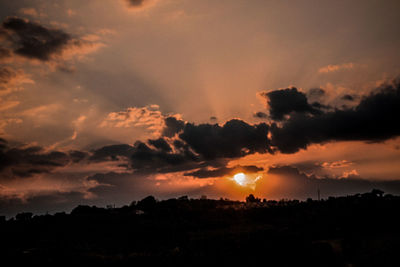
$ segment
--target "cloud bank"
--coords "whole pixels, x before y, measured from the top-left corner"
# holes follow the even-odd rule
[[[117,127],[124,127],[142,125],[152,128],[156,127],[159,137],[144,141],[137,141],[133,144],[120,144],[105,146],[92,151],[81,151],[82,155],[91,155],[87,158],[92,162],[111,161],[126,159],[129,163],[128,167],[132,172],[163,173],[182,171],[189,171],[194,176],[203,178],[207,172],[211,177],[215,177],[215,173],[227,173],[231,170],[226,165],[229,160],[253,154],[295,153],[301,149],[307,149],[308,145],[337,141],[353,141],[380,142],[400,136],[400,127],[396,120],[400,114],[400,84],[397,80],[389,84],[385,84],[360,100],[359,104],[351,108],[327,110],[317,109],[308,103],[307,96],[295,88],[275,90],[260,94],[268,100],[270,121],[266,123],[251,124],[239,119],[232,119],[222,125],[209,123],[197,124],[186,122],[176,117],[164,116],[157,108],[153,110],[146,108],[131,108],[124,112],[110,114],[105,122],[110,123]],[[39,147],[33,147],[25,149],[15,148],[8,148],[3,140],[3,156],[12,168],[14,175],[23,174],[22,167],[15,166],[37,165],[41,168],[26,167],[25,172],[39,172],[46,166],[56,167],[70,161],[71,155],[59,152],[50,152],[44,155]],[[52,157],[53,161],[48,163],[47,159]],[[206,169],[210,166],[219,170]]]

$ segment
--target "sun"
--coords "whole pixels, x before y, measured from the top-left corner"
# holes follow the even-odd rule
[[[261,175],[251,174],[249,175],[248,173],[247,175],[241,172],[236,174],[231,178],[230,179],[236,182],[236,184],[240,186],[245,188],[249,188],[253,190],[255,190],[257,182],[257,181],[261,179],[262,177]]]
[[[236,183],[242,186],[246,186],[246,185],[248,182],[245,174],[243,173],[239,173],[235,174],[233,178]]]

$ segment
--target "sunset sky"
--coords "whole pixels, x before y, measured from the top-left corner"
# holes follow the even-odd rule
[[[0,215],[11,215],[23,211],[44,212],[67,211],[79,204],[104,206],[108,204],[123,205],[150,195],[163,199],[185,195],[195,198],[202,196],[243,200],[250,193],[265,199],[316,198],[319,187],[322,197],[360,193],[379,188],[388,193],[400,194],[400,35],[399,19],[400,2],[396,0],[340,0],[336,1],[306,0],[297,1],[275,0],[36,0],[0,0]]]

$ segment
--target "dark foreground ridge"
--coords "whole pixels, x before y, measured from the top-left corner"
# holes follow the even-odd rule
[[[30,213],[22,213],[8,220],[2,217],[0,221],[1,251],[0,260],[8,266],[153,266],[185,265],[190,266],[390,266],[400,266],[400,222],[398,214],[400,210],[400,197],[385,194],[377,189],[369,193],[328,199],[319,201],[262,201],[250,195],[246,203],[228,200],[190,199],[184,197],[162,201],[157,201],[151,196],[131,205],[120,208],[103,208],[84,206],[78,206],[70,214],[60,213],[53,215],[34,216]]]

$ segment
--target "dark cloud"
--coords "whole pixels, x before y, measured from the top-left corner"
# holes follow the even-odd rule
[[[150,7],[154,5],[157,1],[158,0],[125,0],[125,1],[127,4],[128,8],[130,8],[136,10],[142,10],[142,9]]]
[[[160,139],[156,139],[152,140],[150,139],[149,138],[148,143],[156,148],[165,152],[171,152],[172,150],[169,144],[162,138],[158,138]]]
[[[321,193],[321,197],[350,195],[362,192],[368,192],[375,188],[383,190],[387,193],[396,194],[400,194],[400,181],[392,181],[370,180],[356,176],[341,177],[337,178],[327,176],[320,178],[313,175],[307,175],[294,166],[276,166],[269,169],[268,174],[280,177],[282,186],[278,187],[271,194],[271,198],[280,197],[283,195],[290,198],[303,199],[310,197],[315,199],[317,196],[317,190],[319,189]]]
[[[195,168],[200,166],[200,161],[199,157],[194,154],[185,146],[181,149],[176,152],[170,152],[163,149],[153,149],[143,142],[137,141],[134,146],[134,151],[131,156],[131,165],[134,170],[140,172],[151,172],[153,173],[158,172],[162,173],[179,171],[191,169]]]
[[[310,105],[314,108],[320,110],[324,110],[324,109],[326,110],[331,109],[333,108],[329,105],[325,105],[318,102],[314,102]]]
[[[400,115],[400,83],[396,81],[391,84],[383,86],[376,91],[363,98],[359,104],[353,108],[341,110],[337,109],[333,111],[323,113],[316,116],[310,116],[300,113],[293,113],[289,120],[283,122],[282,127],[275,124],[271,124],[272,144],[278,148],[282,153],[294,153],[301,149],[306,149],[309,144],[316,143],[321,143],[331,141],[360,141],[377,142],[396,137],[400,134],[400,124],[397,122]]]
[[[192,176],[198,178],[206,178],[217,177],[221,177],[229,175],[233,175],[240,172],[249,173],[256,173],[264,170],[264,169],[253,165],[243,166],[238,165],[234,167],[230,168],[226,166],[214,169],[201,168],[201,169],[194,171],[185,173],[184,175],[187,176]]]
[[[127,2],[129,6],[134,7],[140,7],[147,1],[145,0],[126,0],[126,2]]]
[[[89,159],[91,161],[114,161],[124,159],[128,160],[129,164],[126,168],[136,173],[163,173],[194,169],[205,165],[200,160],[199,156],[195,155],[189,148],[189,146],[181,141],[177,140],[174,141],[174,152],[172,148],[164,138],[157,139],[151,139],[146,143],[138,140],[134,145],[122,144],[105,146],[93,151]]]
[[[268,174],[288,175],[295,175],[297,176],[301,174],[301,173],[298,168],[288,165],[279,165],[277,166],[271,166],[268,171]]]
[[[347,94],[344,95],[340,98],[343,100],[350,101],[354,101],[355,99],[355,97],[351,95]]]
[[[68,154],[70,158],[73,163],[77,163],[82,161],[87,158],[88,158],[89,154],[89,153],[81,151],[73,150],[75,151],[70,151]]]
[[[256,125],[251,125],[239,120],[232,120],[221,126],[217,124],[205,124],[195,125],[189,123],[185,125],[183,121],[171,117],[166,119],[166,125],[163,134],[171,137],[161,137],[157,139],[151,139],[146,142],[137,141],[133,146],[129,145],[113,145],[103,147],[94,151],[90,159],[97,161],[117,160],[123,157],[130,160],[130,167],[134,173],[164,173],[200,169],[204,170],[209,167],[220,168],[220,171],[225,173],[231,169],[225,167],[227,158],[234,158],[257,152],[262,153],[270,151],[268,137],[268,126],[264,123]],[[245,170],[251,171],[250,167],[244,167]],[[174,135],[179,132],[179,136]],[[170,139],[173,135],[175,139]]]
[[[64,166],[69,163],[69,157],[65,153],[59,152],[54,152],[46,153],[39,147],[24,148],[26,149],[13,148],[5,151],[1,151],[0,154],[1,159],[0,172],[3,174],[9,173],[13,175],[13,176],[26,177],[32,176],[33,174],[49,172],[56,167]]]
[[[0,175],[1,179],[8,179],[18,177],[29,177],[35,174],[43,173],[47,173],[58,167],[65,166],[72,162],[77,162],[84,159],[85,156],[81,152],[73,151],[69,153],[66,153],[58,151],[54,151],[46,152],[43,148],[38,146],[22,147],[10,147],[8,143],[4,139],[0,139]]]
[[[306,173],[318,173],[323,169],[322,164],[321,162],[311,161],[302,161],[294,163],[293,163],[290,165],[296,168],[300,171]]]
[[[65,47],[67,47],[68,42],[72,40],[71,36],[67,33],[61,30],[48,28],[34,22],[16,17],[9,17],[3,22],[2,27],[9,32],[9,40],[13,45],[13,52],[22,56],[43,61],[48,61],[53,55],[61,53]]]
[[[202,124],[196,125],[191,123],[187,123],[183,131],[179,136],[180,139],[184,141],[197,153],[206,159],[227,158],[232,158],[239,157],[257,152],[264,153],[271,150],[269,144],[270,143],[267,136],[269,128],[267,124],[263,123],[255,125],[251,125],[241,120],[235,119],[226,122],[223,126],[208,124]]]
[[[261,119],[267,118],[268,116],[266,113],[262,112],[255,112],[253,115],[253,117]]]
[[[282,89],[273,91],[265,92],[260,93],[261,96],[266,98],[269,108],[270,115],[272,119],[277,120],[283,120],[287,114],[288,115],[294,112],[296,113],[311,114],[319,114],[322,112],[308,103],[306,95],[302,92],[298,91],[297,88],[291,87],[293,88]]]
[[[324,90],[320,88],[312,88],[307,92],[307,96],[311,98],[319,98],[325,95],[325,90]]]
[[[182,149],[188,147],[188,145],[186,145],[183,141],[179,140],[174,140],[173,144],[175,148],[180,149]]]
[[[116,144],[118,145],[113,145],[105,146],[93,151],[92,156],[91,154],[90,160],[97,161],[112,161],[117,160],[122,157],[129,158],[130,158],[134,151],[135,150],[133,146],[126,144]]]
[[[185,122],[174,117],[167,117],[165,120],[165,126],[162,132],[162,135],[168,137],[173,137],[175,134],[180,132],[184,127],[185,126]]]
[[[134,173],[139,173],[143,174],[150,173],[165,173],[192,170],[209,166],[218,167],[222,166],[226,163],[223,159],[209,160],[205,161],[202,156],[194,153],[188,144],[178,139],[173,140],[173,147],[163,138],[156,139],[150,139],[147,143],[140,141],[135,142],[133,146],[125,144],[105,146],[92,152],[91,161],[109,161],[118,160],[123,158],[129,161],[129,166],[126,167]]]

